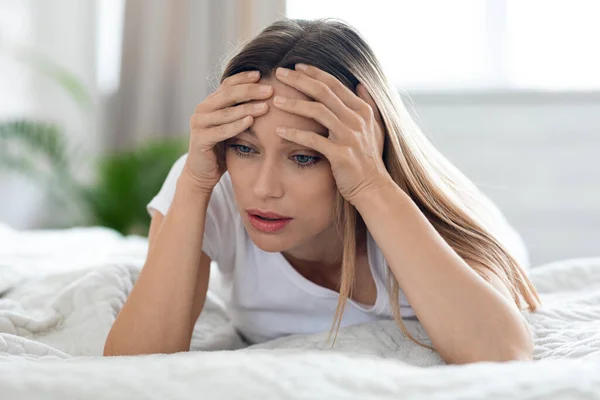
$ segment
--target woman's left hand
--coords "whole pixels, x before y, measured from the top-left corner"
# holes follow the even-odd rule
[[[376,105],[364,85],[358,83],[356,95],[333,76],[315,66],[296,64],[296,70],[277,68],[276,77],[282,82],[302,92],[316,101],[310,101],[291,98],[283,98],[284,102],[277,102],[283,97],[275,96],[273,105],[282,110],[313,119],[329,130],[328,138],[316,133],[283,126],[277,127],[277,133],[283,138],[315,150],[324,155],[328,160],[341,195],[352,204],[371,190],[393,182],[383,163],[382,157],[384,141],[384,125]]]

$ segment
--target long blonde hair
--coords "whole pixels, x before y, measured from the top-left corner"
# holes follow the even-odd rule
[[[377,106],[384,122],[386,133],[383,155],[383,160],[389,173],[397,185],[408,194],[435,229],[465,262],[473,262],[494,273],[506,285],[519,309],[523,309],[523,299],[530,311],[535,311],[541,302],[533,285],[519,263],[491,232],[494,226],[492,206],[474,184],[442,155],[430,142],[414,121],[402,101],[398,92],[390,86],[374,53],[359,32],[341,20],[328,18],[319,20],[282,19],[265,28],[255,37],[243,45],[226,64],[221,79],[246,70],[260,70],[262,78],[271,76],[277,67],[293,68],[299,62],[313,65],[331,74],[354,92],[359,81],[367,87]],[[340,295],[329,339],[335,327],[334,343],[338,333],[346,303],[354,288],[358,240],[366,228],[359,212],[338,193],[333,213],[335,226],[343,241]],[[418,342],[408,331],[402,320],[399,301],[399,284],[388,266],[387,275],[387,286],[394,318],[403,332],[415,343],[433,350],[430,346]],[[474,268],[477,273],[489,282],[482,269]]]

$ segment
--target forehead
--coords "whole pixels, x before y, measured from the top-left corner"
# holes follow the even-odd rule
[[[263,115],[255,118],[251,128],[252,131],[260,133],[270,133],[275,134],[275,128],[279,125],[325,134],[329,131],[326,128],[313,119],[296,114],[284,111],[276,107],[273,103],[274,96],[278,95],[288,98],[292,98],[309,101],[313,100],[298,90],[288,85],[284,84],[276,78],[270,76],[260,80],[259,83],[273,86],[274,91],[273,96],[266,100],[269,107],[268,111]],[[251,101],[253,103],[258,101]]]

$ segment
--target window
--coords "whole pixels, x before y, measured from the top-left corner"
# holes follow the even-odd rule
[[[29,42],[34,34],[31,15],[32,11],[30,2],[24,1],[18,1],[0,0],[0,77],[0,110],[0,118],[7,118],[28,113],[34,108],[29,98],[34,89],[31,80],[31,73],[23,68],[22,53],[26,48],[25,44]]]
[[[576,90],[580,91],[600,89],[600,24],[600,2],[593,0],[396,0],[371,0],[367,2],[360,0],[286,0],[287,17],[309,19],[325,17],[335,17],[346,21],[356,27],[371,45],[392,82],[405,90],[456,89]]]
[[[96,68],[96,79],[99,90],[105,94],[113,94],[118,89],[120,82],[121,54],[123,35],[123,28],[125,0],[97,0],[97,26],[96,47],[97,51]]]

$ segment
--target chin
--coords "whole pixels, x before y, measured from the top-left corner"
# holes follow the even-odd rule
[[[285,234],[270,234],[254,231],[253,228],[247,229],[246,228],[247,232],[250,238],[255,245],[263,251],[272,253],[285,251],[292,246],[286,245],[287,240],[283,237]]]

